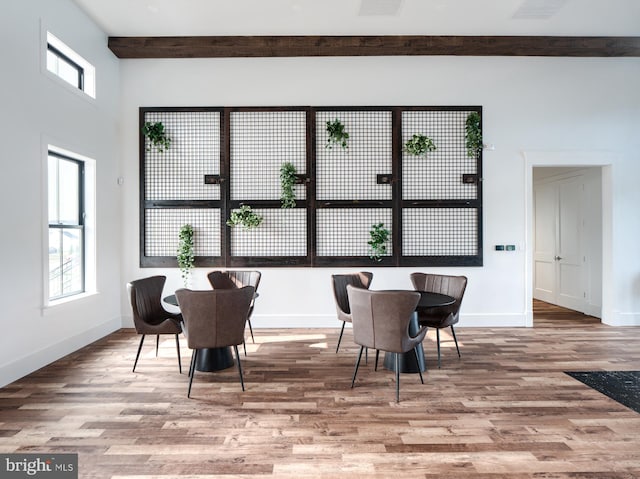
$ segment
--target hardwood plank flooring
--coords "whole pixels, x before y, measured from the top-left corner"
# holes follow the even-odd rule
[[[430,331],[424,345],[428,366],[424,386],[414,374],[401,375],[400,404],[395,403],[394,374],[381,367],[374,373],[372,356],[360,369],[354,390],[349,387],[357,351],[347,330],[338,354],[334,353],[339,329],[254,330],[257,344],[247,343],[248,357],[242,356],[246,391],[241,391],[236,367],[217,373],[196,373],[191,400],[186,398],[188,375],[178,373],[174,338],[161,339],[158,359],[150,341],[144,348],[135,374],[131,372],[139,338],[131,329],[119,331],[0,390],[0,452],[78,453],[80,478],[342,478],[385,478],[409,474],[415,478],[476,478],[489,479],[560,478],[627,479],[640,477],[640,415],[563,373],[567,370],[640,370],[640,327],[613,328],[564,311],[560,328],[548,314],[536,312],[535,328],[457,328],[462,358],[457,357],[452,338],[443,330],[442,369],[437,368],[434,330]],[[183,338],[183,364],[188,364],[190,353]]]

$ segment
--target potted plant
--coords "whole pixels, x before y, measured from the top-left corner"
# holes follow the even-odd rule
[[[233,227],[240,225],[246,230],[258,227],[262,222],[263,218],[252,210],[252,208],[248,205],[242,205],[239,210],[234,210],[231,214],[229,219],[226,223],[228,226]]]
[[[437,149],[432,139],[422,134],[414,134],[411,139],[407,140],[404,145],[404,151],[412,155],[419,156],[424,154],[428,151],[434,151]]]
[[[347,141],[349,138],[349,133],[345,131],[345,127],[338,118],[333,121],[326,121],[326,128],[328,135],[327,143],[324,147],[331,149],[335,145],[340,145],[343,149],[347,149],[348,145]]]
[[[294,186],[297,180],[297,171],[295,166],[290,162],[284,162],[280,169],[281,191],[281,200],[282,208],[294,208],[296,205]]]
[[[475,157],[481,150],[483,146],[483,140],[480,127],[481,119],[478,112],[472,112],[467,116],[465,128],[465,141],[468,157]]]
[[[382,261],[382,256],[386,255],[387,250],[386,245],[388,241],[390,233],[388,229],[385,228],[383,223],[379,223],[377,224],[373,224],[369,233],[370,235],[370,239],[367,243],[370,247],[370,258],[378,262]]]
[[[145,122],[142,131],[143,135],[148,138],[152,146],[156,148],[158,152],[163,152],[168,150],[172,140],[167,135],[164,126],[162,122]],[[150,147],[146,150],[149,151]]]
[[[177,253],[177,260],[181,273],[185,287],[187,288],[191,271],[194,266],[195,257],[194,248],[194,231],[192,226],[188,224],[181,226],[179,233],[179,243]]]

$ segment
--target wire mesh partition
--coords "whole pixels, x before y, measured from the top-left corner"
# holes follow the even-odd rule
[[[178,249],[178,237],[180,228],[186,224],[190,224],[194,230],[194,251],[196,256],[205,256],[212,257],[221,256],[220,209],[199,208],[195,209],[181,209],[159,208],[146,210],[145,215],[146,220],[145,235],[145,255],[149,257],[175,257]]]
[[[403,249],[403,256],[475,256],[478,252],[478,232],[477,228],[478,216],[478,210],[474,208],[411,208],[403,210],[403,227],[402,231]]]

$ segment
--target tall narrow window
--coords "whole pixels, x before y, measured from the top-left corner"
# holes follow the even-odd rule
[[[49,151],[48,159],[48,206],[49,238],[48,249],[49,281],[49,300],[54,300],[85,292],[85,233],[84,224],[85,218],[83,192],[84,165],[81,161]]]

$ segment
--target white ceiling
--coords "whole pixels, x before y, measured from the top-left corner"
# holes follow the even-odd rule
[[[264,35],[543,35],[566,36],[640,36],[640,0],[73,0],[111,36]]]

